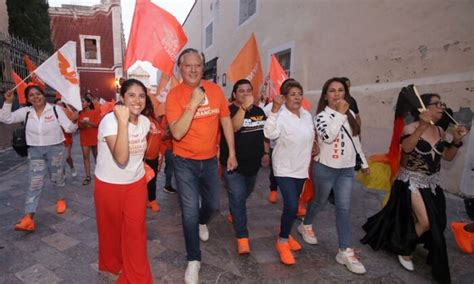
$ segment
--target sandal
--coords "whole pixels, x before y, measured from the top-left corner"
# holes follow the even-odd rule
[[[84,185],[84,186],[89,184],[91,181],[91,177],[89,176],[85,176],[87,177],[83,180],[82,185]]]

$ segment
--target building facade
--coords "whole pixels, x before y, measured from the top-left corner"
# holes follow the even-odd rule
[[[325,0],[303,1],[271,0],[198,0],[184,24],[184,28],[189,40],[187,46],[202,50],[206,58],[205,78],[213,79],[223,87],[227,96],[231,95],[232,82],[228,82],[226,74],[228,67],[252,33],[255,32],[265,76],[268,72],[271,55],[275,55],[289,75],[302,83],[305,95],[312,104],[314,113],[324,82],[331,77],[350,77],[352,84],[351,93],[358,102],[363,125],[363,141],[370,152],[385,152],[389,143],[396,99],[402,86],[414,83],[420,92],[438,92],[455,112],[462,112],[461,107],[467,108],[469,115],[462,117],[464,123],[471,124],[474,101],[474,22],[474,1],[446,1],[442,0],[420,1],[377,1],[365,0],[359,1]],[[449,190],[459,192],[460,180],[465,179],[463,171],[467,166],[465,152],[474,142],[465,141],[467,145],[456,160],[446,166],[455,170],[445,171]]]
[[[77,67],[80,77],[81,95],[90,90],[96,96],[109,100],[116,96],[118,78],[123,77],[124,37],[121,16],[120,0],[103,0],[100,5],[89,7],[70,5],[63,5],[60,7],[53,7],[49,9],[49,13],[51,20],[51,35],[54,46],[58,49],[67,42],[71,40],[77,42]]]

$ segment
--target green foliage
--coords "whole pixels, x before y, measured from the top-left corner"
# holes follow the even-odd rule
[[[8,0],[6,1],[9,18],[9,33],[18,37],[26,41],[32,45],[45,51],[50,52],[54,51],[50,36],[50,18],[48,12],[49,5],[46,0]]]

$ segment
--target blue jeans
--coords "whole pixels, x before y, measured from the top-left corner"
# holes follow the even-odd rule
[[[182,215],[182,222],[188,261],[201,260],[200,242],[199,235],[199,224],[207,224],[210,219],[218,209],[219,205],[219,188],[220,188],[217,169],[217,157],[206,160],[191,160],[175,155],[173,156],[174,168],[174,173],[176,178],[180,204]]]
[[[340,169],[332,168],[316,162],[312,165],[313,188],[315,193],[315,197],[310,204],[307,209],[303,224],[308,225],[312,224],[317,214],[323,209],[327,202],[331,189],[334,189],[336,212],[336,223],[340,250],[341,249],[351,248],[351,220],[350,216],[351,200],[351,195],[353,188],[355,171],[353,167]]]
[[[252,192],[254,188],[256,181],[257,175],[250,176],[246,176],[242,175],[237,172],[228,172],[223,166],[223,173],[225,181],[227,185],[228,189],[229,208],[233,218],[233,225],[237,238],[248,238],[249,235],[247,227],[247,216],[246,201]]]
[[[29,173],[30,185],[26,194],[25,209],[25,213],[35,213],[38,205],[39,200],[44,184],[44,177],[46,173],[49,173],[50,179],[53,185],[53,188],[56,193],[58,199],[63,199],[64,195],[63,190],[65,186],[64,167],[65,161],[64,157],[65,153],[64,143],[46,146],[31,146],[28,148],[29,168]]]
[[[165,152],[165,170],[164,168],[165,176],[165,187],[170,187],[172,186],[173,168],[173,154],[171,149],[167,149]]]
[[[276,177],[277,184],[280,190],[283,197],[284,206],[283,211],[281,218],[280,238],[288,238],[295,220],[298,207],[298,202],[304,183],[306,179],[293,178],[289,177],[280,177]]]

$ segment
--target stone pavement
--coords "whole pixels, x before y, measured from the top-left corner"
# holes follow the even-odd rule
[[[315,229],[320,243],[314,246],[303,244],[303,249],[296,253],[297,264],[290,267],[281,264],[274,247],[282,206],[281,198],[275,206],[265,201],[268,193],[268,168],[260,172],[255,190],[248,203],[251,255],[237,257],[235,240],[232,227],[225,222],[227,203],[225,189],[221,190],[221,212],[210,224],[210,241],[201,244],[203,259],[201,278],[202,283],[323,283],[355,282],[360,283],[428,283],[432,281],[429,267],[425,263],[426,251],[419,247],[414,255],[415,272],[405,271],[399,264],[395,256],[382,251],[375,252],[357,241],[363,236],[361,224],[380,207],[382,197],[378,192],[365,190],[358,184],[354,192],[352,215],[354,245],[368,272],[362,276],[352,274],[334,260],[337,247],[334,209],[330,204],[317,220]],[[0,153],[0,283],[114,283],[113,277],[97,272],[97,240],[95,214],[92,192],[93,185],[82,186],[82,159],[76,135],[73,151],[75,164],[79,174],[76,178],[67,177],[67,200],[69,208],[64,215],[55,214],[54,198],[49,189],[44,190],[36,217],[37,229],[34,233],[14,232],[13,225],[22,216],[25,191],[28,185],[27,164],[10,151]],[[148,254],[155,283],[182,283],[186,264],[185,251],[177,196],[164,193],[162,189],[164,178],[160,172],[157,191],[161,211],[157,214],[148,211],[147,219],[148,241]],[[449,258],[453,281],[457,283],[474,283],[474,256],[461,253],[455,243],[452,234],[448,229],[446,233]],[[448,195],[448,221],[467,219],[462,200],[456,196]],[[292,235],[302,241],[295,229]]]

